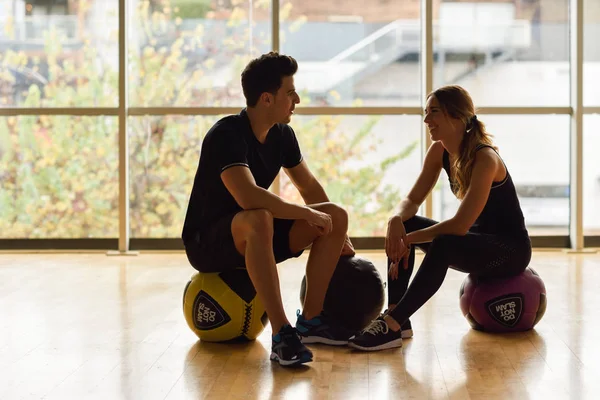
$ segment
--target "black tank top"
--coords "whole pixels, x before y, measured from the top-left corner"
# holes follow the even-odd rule
[[[506,177],[501,181],[492,183],[489,197],[483,210],[469,231],[494,234],[508,234],[513,235],[528,234],[520,204],[513,181],[505,164],[506,172]],[[443,167],[447,174],[452,192],[456,194],[456,187],[451,177],[449,155],[448,151],[444,149],[443,160]],[[489,147],[495,150],[492,146],[482,144],[477,147],[475,152],[485,147]]]

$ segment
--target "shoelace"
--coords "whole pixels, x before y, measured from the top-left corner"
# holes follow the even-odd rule
[[[297,348],[301,347],[302,343],[298,331],[294,328],[285,331],[279,335],[283,338],[291,340],[291,343],[289,342],[287,343],[293,345],[293,347]]]
[[[380,319],[377,319],[372,321],[370,325],[362,332],[364,333],[368,333],[372,335],[375,335],[380,332],[384,334],[388,333],[389,329],[389,328],[387,324],[384,320]]]

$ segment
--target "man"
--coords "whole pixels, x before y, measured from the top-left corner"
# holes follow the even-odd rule
[[[193,267],[202,272],[216,272],[239,267],[246,267],[258,295],[265,306],[273,331],[271,359],[283,365],[293,365],[312,361],[313,355],[302,343],[347,344],[349,334],[341,328],[334,326],[322,312],[324,300],[328,285],[340,255],[354,255],[354,249],[347,235],[348,219],[346,211],[330,202],[322,186],[312,174],[302,156],[294,131],[288,126],[296,104],[300,101],[294,86],[294,76],[298,67],[296,61],[291,57],[272,52],[251,61],[240,76],[247,107],[238,114],[223,118],[210,129],[203,141],[199,163],[190,199],[182,235],[188,258]],[[296,326],[292,327],[284,312],[276,264],[292,257],[298,257],[311,244],[311,249],[306,268],[307,286],[306,298],[302,313],[298,312]],[[282,166],[307,205],[292,204],[267,190],[279,172]]]

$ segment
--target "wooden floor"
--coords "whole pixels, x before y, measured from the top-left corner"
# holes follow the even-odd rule
[[[414,339],[404,341],[404,348],[373,353],[355,352],[343,347],[312,346],[316,360],[303,369],[285,369],[269,361],[271,331],[269,326],[254,343],[239,345],[201,343],[186,325],[181,310],[183,288],[193,272],[182,253],[145,254],[135,257],[108,257],[103,254],[0,254],[0,399],[145,399],[364,399],[600,399],[600,254],[576,255],[559,252],[536,252],[531,264],[544,279],[548,293],[548,310],[534,331],[509,335],[484,334],[471,330],[458,307],[458,291],[464,275],[451,270],[443,286],[430,302],[413,316]],[[287,314],[293,322],[299,305],[298,291],[305,261],[304,257],[281,264],[281,281]],[[384,258],[382,253],[358,253],[371,259],[383,273]]]

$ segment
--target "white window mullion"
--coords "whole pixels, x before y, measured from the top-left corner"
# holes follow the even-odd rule
[[[119,228],[118,251],[110,251],[107,255],[135,255],[139,253],[129,251],[130,241],[130,215],[129,192],[129,154],[127,120],[128,114],[128,76],[127,53],[127,42],[128,38],[127,31],[127,14],[128,0],[119,0],[119,95],[118,118],[119,170]]]
[[[421,94],[421,114],[426,102],[426,97],[433,89],[433,0],[422,0],[421,7],[421,81],[422,85]],[[427,150],[431,144],[431,140],[423,123],[422,126],[422,160],[424,160]],[[431,219],[433,215],[433,204],[432,191],[425,200],[424,209],[424,216]]]
[[[280,50],[280,34],[280,21],[279,4],[279,0],[272,0],[272,51],[279,52]],[[282,176],[280,172],[275,179],[270,189],[275,195],[280,195],[281,191],[281,180]]]
[[[575,251],[582,250],[584,245],[583,228],[583,105],[583,23],[583,0],[571,0],[570,5],[571,26],[570,57],[570,84],[571,94],[570,99],[572,109],[570,139],[571,137],[570,156],[570,248]]]

